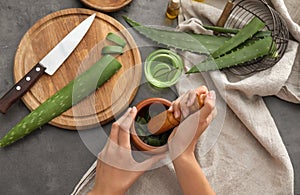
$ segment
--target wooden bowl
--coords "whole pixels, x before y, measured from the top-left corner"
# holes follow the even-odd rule
[[[132,0],[81,0],[82,3],[86,6],[93,9],[104,12],[113,12],[118,10],[129,4]]]
[[[137,149],[145,152],[151,154],[158,154],[166,152],[168,149],[168,148],[167,144],[166,144],[162,146],[152,146],[143,142],[137,134],[135,128],[132,128],[131,131],[131,138],[134,145]],[[145,109],[148,110],[149,106],[153,104],[161,104],[165,106],[167,110],[170,107],[171,103],[170,101],[162,98],[148,98],[150,99],[146,99],[140,102],[136,105],[137,111],[137,116],[141,115],[142,114],[140,113],[145,111]]]

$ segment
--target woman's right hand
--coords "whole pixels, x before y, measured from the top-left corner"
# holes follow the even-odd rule
[[[181,117],[182,121],[180,125],[174,129],[168,140],[169,153],[173,163],[178,180],[184,195],[190,195],[199,194],[214,195],[215,193],[195,157],[194,152],[197,141],[200,136],[207,128],[216,114],[215,101],[215,91],[207,91],[206,87],[201,87],[201,93],[206,94],[203,107],[198,111],[190,115],[190,108],[193,102],[197,100],[196,96],[199,91],[191,90],[174,101],[170,109],[171,112],[177,113],[176,117]]]
[[[198,139],[212,121],[216,114],[215,101],[216,97],[214,91],[208,91],[206,87],[202,86],[196,90],[191,90],[187,92],[174,101],[170,107],[169,111],[174,112],[174,116],[182,120],[179,126],[175,128],[169,138],[168,143],[170,154],[172,158],[176,158],[178,156],[182,154],[193,154],[195,149],[196,144]],[[192,114],[191,113],[191,108],[194,102],[197,101],[197,96],[202,94],[206,94],[203,107],[198,111]]]

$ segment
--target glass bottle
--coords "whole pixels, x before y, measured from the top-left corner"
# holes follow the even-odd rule
[[[166,12],[166,16],[170,19],[174,19],[177,18],[177,17],[179,13],[180,4],[180,0],[169,0]]]

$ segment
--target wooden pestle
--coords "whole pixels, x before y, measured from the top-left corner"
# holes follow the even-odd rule
[[[150,133],[157,135],[165,132],[179,125],[180,121],[174,117],[173,113],[167,110],[157,115],[150,119],[147,126]],[[203,106],[205,97],[206,97],[206,94],[197,94],[197,101],[195,101],[191,108],[191,110],[190,114],[191,114],[197,111]]]

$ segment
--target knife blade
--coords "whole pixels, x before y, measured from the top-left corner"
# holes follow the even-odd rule
[[[41,60],[21,79],[0,99],[0,112],[5,114],[10,107],[13,103],[24,95],[43,74],[46,73],[52,76],[56,71],[58,69],[74,50],[83,38],[88,31],[94,20],[96,13],[87,18],[78,25],[68,34]]]

